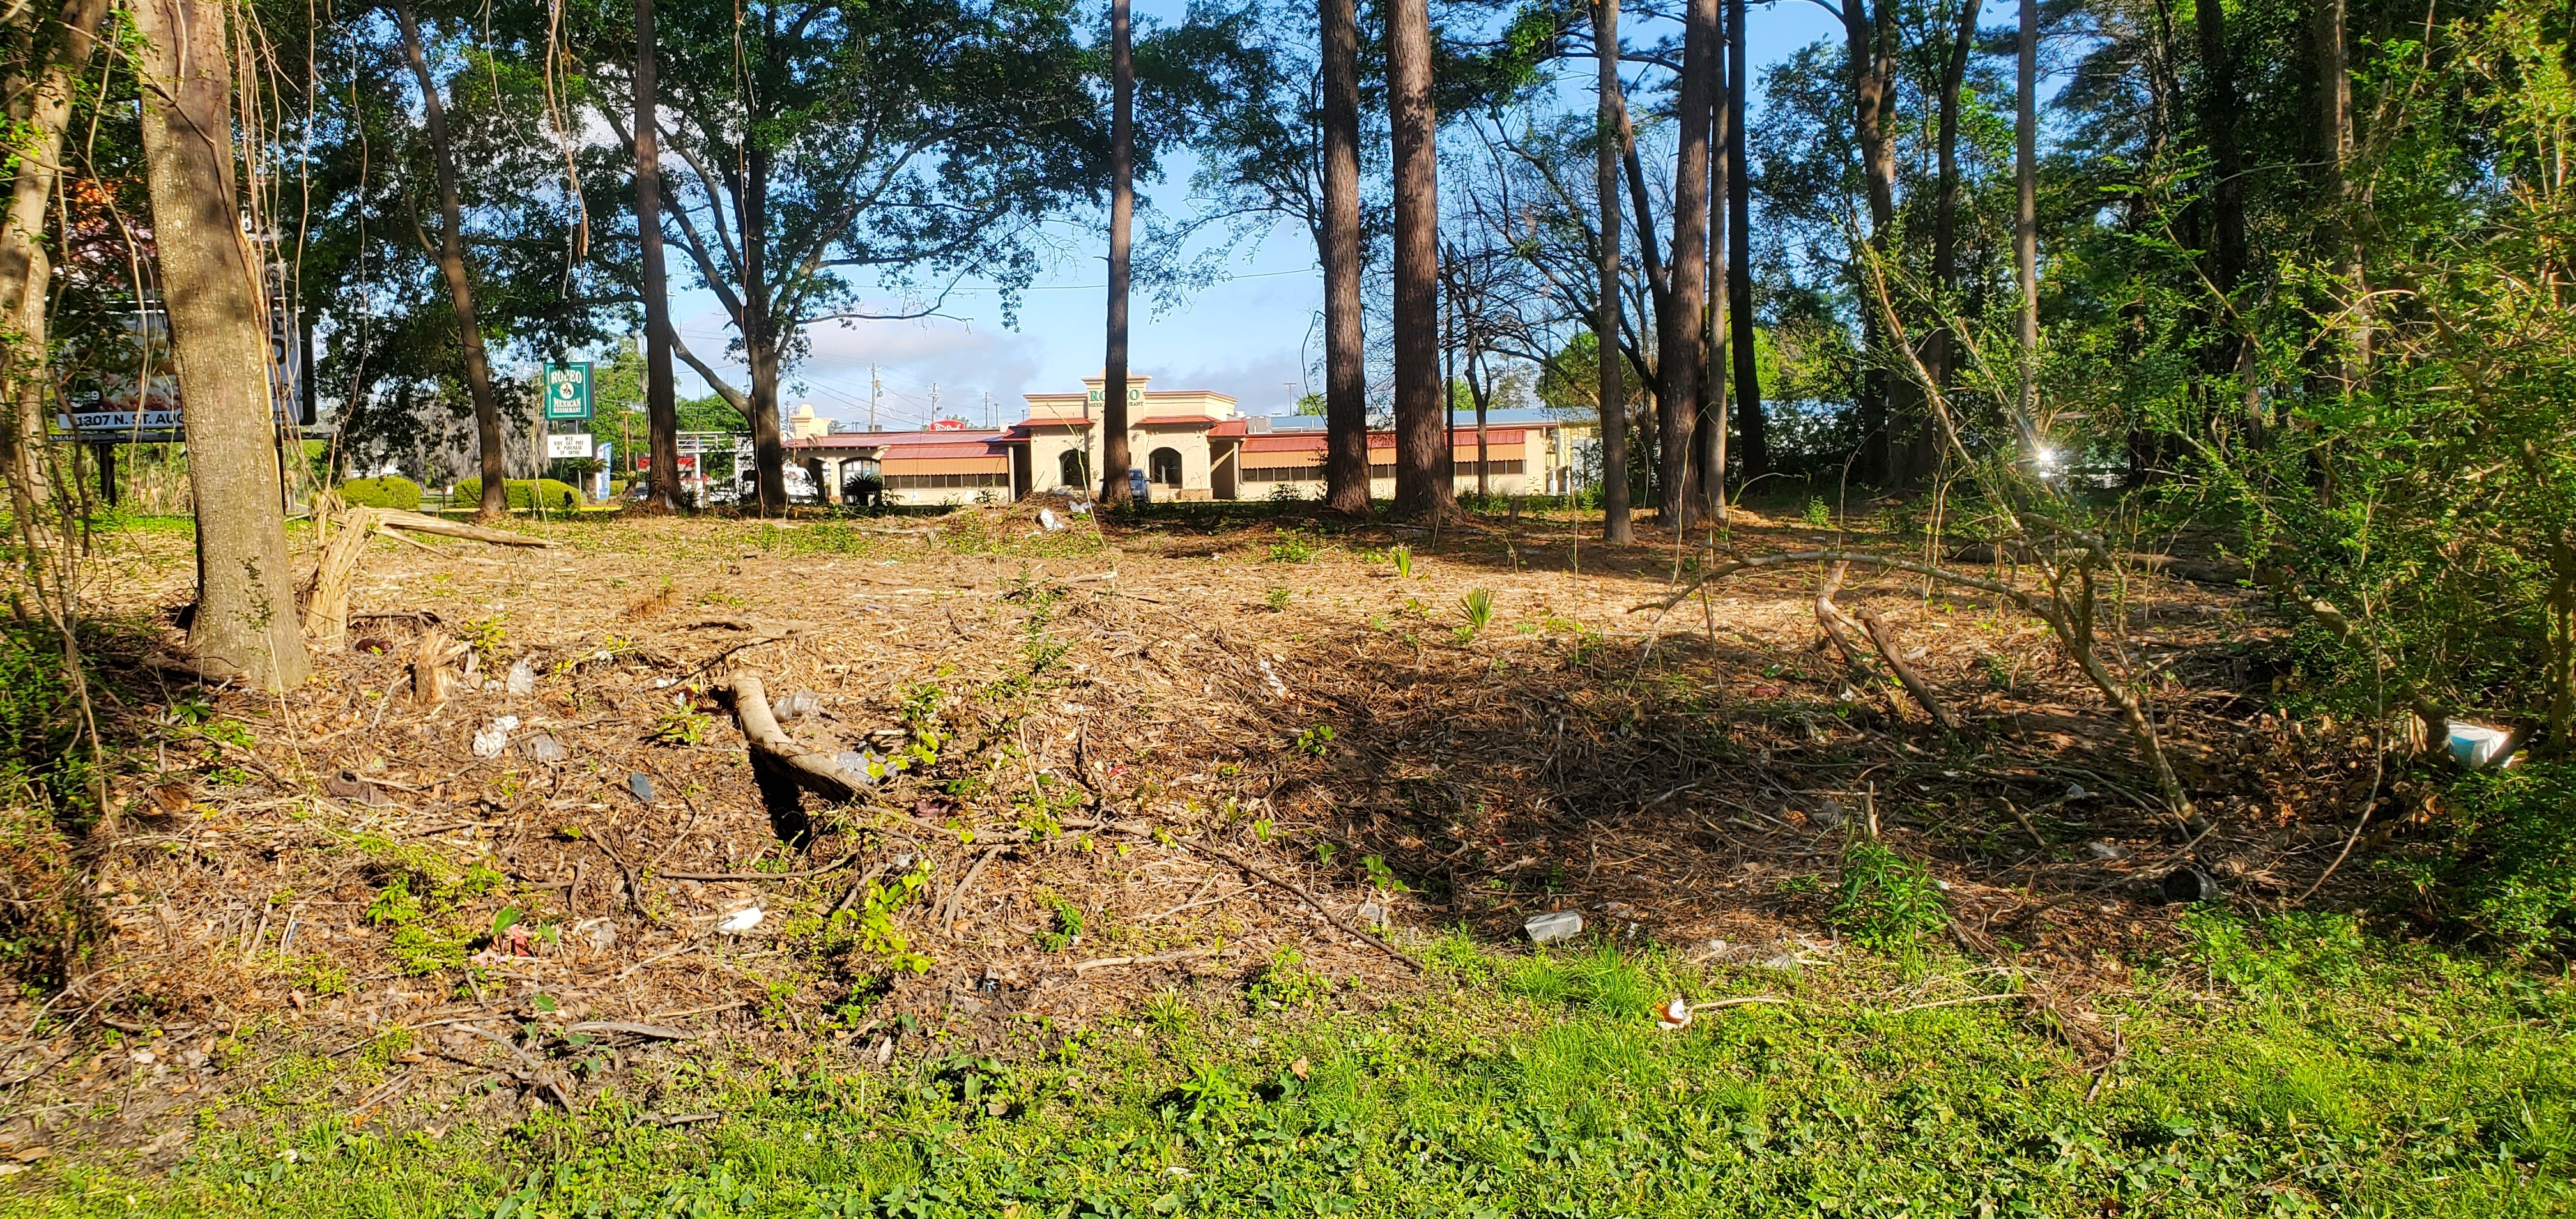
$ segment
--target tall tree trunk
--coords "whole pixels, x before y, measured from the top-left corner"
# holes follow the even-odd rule
[[[1895,102],[1895,0],[1879,0],[1874,10],[1867,0],[1847,0],[1843,7],[1850,81],[1854,102],[1855,132],[1863,167],[1870,230],[1867,236],[1871,257],[1887,259],[1894,222],[1895,155],[1892,124]],[[1859,413],[1864,446],[1853,470],[1865,483],[1883,481],[1892,410],[1893,380],[1883,366],[1889,339],[1878,322],[1878,310],[1864,309],[1865,343],[1873,357],[1865,373]]]
[[[1940,78],[1936,139],[1937,158],[1932,259],[1932,287],[1937,313],[1924,341],[1924,365],[1935,384],[1946,392],[1951,384],[1956,337],[1949,322],[1954,311],[1950,296],[1956,284],[1956,233],[1960,178],[1957,155],[1961,93],[1983,0],[1963,0]],[[1910,420],[1897,441],[1894,481],[1913,484],[1929,476],[1938,457],[1934,430],[1928,419]]]
[[[409,5],[398,1],[391,6],[402,35],[407,56],[421,92],[439,198],[442,228],[438,257],[456,319],[467,384],[476,422],[481,486],[478,517],[496,517],[506,514],[506,475],[501,425],[472,286],[465,263],[459,187],[441,92],[427,64],[423,44]]]
[[[45,442],[47,389],[52,381],[48,351],[48,296],[52,267],[44,242],[48,208],[56,189],[63,132],[73,100],[73,75],[90,60],[106,0],[67,0],[56,23],[21,30],[19,49],[35,79],[14,76],[5,83],[12,119],[22,135],[15,162],[9,211],[0,234],[0,324],[10,328],[15,349],[6,353],[5,386],[13,417],[0,431],[0,471],[11,483],[12,509],[24,519],[35,519],[38,479],[36,456]]]
[[[276,691],[298,685],[309,675],[284,527],[277,422],[269,388],[269,341],[260,267],[240,223],[231,135],[230,57],[224,5],[196,0],[137,0],[132,9],[144,46],[140,59],[141,123],[156,249],[182,399],[196,518],[200,581],[189,643],[207,671],[236,673],[252,685]]]
[[[1623,169],[1636,232],[1641,235],[1638,245],[1649,300],[1658,315],[1668,307],[1670,286],[1662,261],[1662,252],[1657,242],[1652,239],[1657,227],[1652,213],[1648,186],[1643,170],[1631,114],[1621,95],[1618,119],[1618,129]]]
[[[664,511],[676,509],[680,503],[672,331],[661,217],[661,182],[658,147],[657,39],[653,0],[634,0],[636,52],[633,80],[635,191],[645,324],[646,402],[650,464],[648,474],[649,502]]]
[[[1723,1],[1712,6],[1708,19],[1710,43],[1709,68],[1713,86],[1709,100],[1711,123],[1709,167],[1709,247],[1705,279],[1709,305],[1704,325],[1704,361],[1701,409],[1694,423],[1694,524],[1722,523],[1725,519],[1729,395],[1727,391],[1726,342],[1730,304],[1727,273],[1730,121],[1725,32],[1721,25]]]
[[[1325,406],[1327,437],[1326,479],[1328,507],[1345,514],[1365,517],[1370,507],[1361,263],[1363,251],[1359,199],[1359,38],[1354,0],[1319,0],[1323,68],[1323,219],[1318,250],[1325,278]]]
[[[1674,458],[1662,445],[1662,420],[1666,402],[1664,383],[1664,336],[1660,321],[1670,310],[1670,293],[1632,119],[1623,94],[1620,98],[1618,129],[1624,178],[1633,215],[1628,218],[1636,235],[1645,288],[1631,330],[1641,332],[1650,312],[1658,324],[1652,365],[1643,358],[1646,336],[1637,335],[1635,357],[1631,362],[1637,373],[1642,401],[1629,438],[1646,449],[1635,462],[1647,472],[1649,493],[1656,496],[1660,511],[1662,488],[1679,470],[1672,465]]]
[[[1694,425],[1701,415],[1705,292],[1706,288],[1710,125],[1718,0],[1689,0],[1685,16],[1683,60],[1675,104],[1679,126],[1672,224],[1672,254],[1669,297],[1658,317],[1664,352],[1659,359],[1661,450],[1666,456],[1666,473],[1658,508],[1662,521],[1677,530],[1685,526]]]
[[[2347,0],[2320,0],[2315,11],[2321,140],[2327,163],[2328,230],[2333,265],[2347,300],[2339,327],[2343,339],[2338,377],[2345,394],[2357,390],[2364,379],[2370,358],[2373,325],[2364,270],[2362,244],[2365,218],[2357,204],[2352,174],[2355,138],[2347,26]]]
[[[1101,424],[1104,446],[1102,502],[1115,506],[1127,504],[1131,499],[1128,396],[1129,312],[1133,210],[1133,76],[1129,0],[1113,0],[1111,8],[1113,93],[1111,210],[1105,359]]]
[[[2195,0],[2194,17],[2202,71],[2199,123],[2211,163],[2211,279],[2222,294],[2232,293],[2240,280],[2247,258],[2247,236],[2243,205],[2242,163],[2236,133],[2237,90],[2232,59],[2228,50],[2223,0]]]
[[[1618,0],[1594,0],[1594,29],[1598,69],[1596,182],[1599,223],[1598,278],[1595,326],[1599,356],[1597,378],[1605,542],[1626,543],[1633,539],[1630,517],[1625,397],[1622,380],[1620,337],[1622,308],[1620,293],[1620,177],[1618,123],[1621,107],[1621,88],[1618,76]]]
[[[2026,427],[2036,416],[2039,327],[2036,237],[2036,45],[2038,37],[2038,0],[2020,0],[2017,74],[2016,161],[2017,198],[2015,232],[2016,267],[2020,293],[2019,324],[2020,385],[2018,414]],[[2025,437],[2026,442],[2036,442],[2036,437]]]
[[[766,266],[770,151],[761,142],[762,132],[746,132],[743,156],[743,190],[738,214],[741,237],[743,347],[750,383],[745,413],[754,448],[758,509],[765,516],[786,508],[785,459],[779,409],[779,385],[783,370],[782,337],[775,332],[774,301]]]
[[[1728,311],[1730,315],[1736,437],[1742,448],[1741,465],[1746,484],[1770,472],[1765,421],[1755,355],[1755,332],[1750,263],[1750,182],[1747,147],[1745,0],[1729,0],[1727,89],[1730,235]]]
[[[2243,201],[2243,161],[2237,133],[2238,91],[2221,0],[2195,0],[2194,16],[2202,74],[2198,122],[2210,159],[2210,277],[2219,295],[2232,298],[2242,279],[2249,253]],[[2219,314],[2234,319],[2235,339],[2211,364],[2211,373],[2236,375],[2244,419],[2251,439],[2259,444],[2269,423],[2256,380],[2256,343],[2231,303],[2219,303]]]
[[[1427,0],[1389,0],[1387,11],[1390,108],[1394,162],[1393,372],[1396,434],[1395,513],[1407,519],[1432,522],[1447,513],[1454,501],[1454,488],[1443,475],[1452,441],[1443,388],[1439,384],[1436,114],[1432,88],[1432,43]]]

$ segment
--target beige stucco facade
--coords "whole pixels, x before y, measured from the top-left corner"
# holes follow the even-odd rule
[[[1160,391],[1149,389],[1150,377],[1131,376],[1128,389],[1128,438],[1130,467],[1146,473],[1156,500],[1201,501],[1219,498],[1221,444],[1210,434],[1241,418],[1235,398],[1208,390]],[[1028,395],[1029,417],[1019,430],[1026,434],[1027,481],[1022,491],[1095,489],[1104,458],[1102,424],[1104,378],[1085,377],[1085,391]]]
[[[1095,376],[1078,392],[1030,394],[1026,419],[1002,430],[967,429],[951,424],[916,432],[822,434],[798,428],[788,443],[797,460],[820,473],[827,497],[837,500],[848,478],[877,473],[890,504],[931,505],[1014,499],[1037,492],[1095,493],[1103,470],[1102,378]],[[1322,431],[1272,430],[1272,419],[1245,417],[1229,395],[1205,390],[1151,390],[1149,377],[1136,376],[1127,389],[1129,465],[1147,476],[1151,500],[1169,502],[1323,496],[1325,435]],[[1555,495],[1567,490],[1588,427],[1549,421],[1494,424],[1486,428],[1489,491],[1498,496]],[[1470,424],[1452,429],[1455,488],[1462,495],[1478,491],[1477,430]],[[1378,431],[1369,435],[1373,498],[1393,497],[1394,438]]]

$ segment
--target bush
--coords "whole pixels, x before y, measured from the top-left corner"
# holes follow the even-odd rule
[[[588,502],[579,489],[554,479],[514,480],[505,481],[505,496],[507,507],[513,510],[525,510],[537,506],[536,500],[541,496],[545,510],[557,511],[580,507]],[[479,503],[481,496],[480,478],[466,478],[455,483],[450,505],[470,507]]]
[[[410,511],[418,510],[424,492],[418,484],[398,476],[346,479],[338,489],[343,501],[349,505]]]
[[[2537,954],[2576,944],[2576,763],[2546,762],[2466,777],[2449,791],[2465,831],[2446,869],[2447,905],[2474,932],[2496,939],[2512,950]]]

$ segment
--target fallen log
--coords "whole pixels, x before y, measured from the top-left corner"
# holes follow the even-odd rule
[[[1842,656],[1851,672],[1865,688],[1876,683],[1877,675],[1846,631],[1844,616],[1832,599],[1846,576],[1847,564],[1838,563],[1813,600],[1813,613],[1824,634]]]
[[[1919,705],[1944,729],[1954,731],[1959,727],[1957,719],[1939,699],[1927,681],[1903,659],[1891,631],[1874,611],[1863,608],[1856,615],[1874,646],[1897,676],[1898,680]]]
[[[767,700],[763,683],[753,675],[737,673],[711,690],[730,705],[750,747],[755,766],[767,766],[782,777],[835,803],[855,798],[868,783],[840,766],[831,756],[803,746],[786,733],[777,722]]]
[[[414,512],[374,509],[381,527],[501,545],[540,548],[551,548],[554,544],[548,540],[507,531],[472,525]]]

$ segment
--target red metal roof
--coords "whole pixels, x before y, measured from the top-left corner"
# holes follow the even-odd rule
[[[784,447],[792,449],[823,448],[901,448],[907,456],[924,455],[913,451],[923,446],[973,444],[980,453],[987,442],[998,440],[1007,435],[1003,431],[990,429],[949,429],[934,430],[842,433],[785,440]]]
[[[960,458],[998,457],[1003,455],[999,445],[982,440],[946,443],[910,443],[890,449],[884,455],[884,460],[889,462]]]
[[[1319,430],[1281,433],[1251,434],[1244,437],[1243,450],[1250,453],[1275,452],[1320,452],[1326,448],[1328,434]],[[1525,437],[1526,427],[1500,428],[1488,427],[1488,443],[1494,445],[1521,444]],[[1381,431],[1369,433],[1369,446],[1373,449],[1391,449],[1395,447],[1394,433]],[[1471,428],[1453,430],[1453,443],[1459,448],[1473,450],[1477,433]]]

